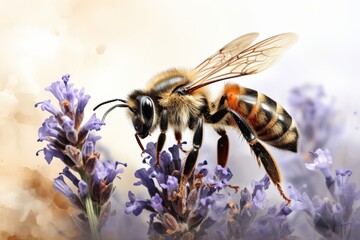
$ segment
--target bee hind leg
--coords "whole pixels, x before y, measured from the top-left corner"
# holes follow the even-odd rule
[[[203,122],[201,118],[199,118],[195,131],[193,138],[193,147],[190,151],[185,161],[184,167],[183,168],[179,186],[179,191],[177,195],[180,199],[182,198],[186,185],[186,183],[189,178],[192,174],[194,170],[196,163],[198,155],[199,150],[202,144],[203,134]]]
[[[261,162],[265,169],[269,177],[277,188],[280,194],[288,204],[292,201],[287,197],[282,188],[280,184],[281,180],[280,172],[274,158],[268,151],[257,139],[253,133],[253,131],[248,124],[241,116],[234,111],[230,109],[230,113],[235,121],[245,139],[254,153],[259,164]]]

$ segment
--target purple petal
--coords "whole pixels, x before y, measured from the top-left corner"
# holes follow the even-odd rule
[[[145,150],[143,151],[149,155],[147,158],[150,156],[151,160],[150,158],[150,165],[153,166],[155,164],[156,160],[156,144],[152,142],[149,142],[146,146]]]
[[[117,165],[119,164],[118,162],[114,163],[114,164],[108,161],[104,161],[104,162],[97,161],[94,174],[94,179],[96,182],[100,182],[100,180],[104,180],[104,183],[107,185],[113,182],[117,174],[121,173],[125,170],[121,169],[116,169]]]
[[[76,195],[75,194],[71,189],[65,182],[63,176],[60,175],[60,176],[54,179],[54,188],[58,191],[64,195],[69,198],[71,198]]]
[[[100,130],[101,126],[104,125],[105,125],[105,123],[101,121],[101,120],[97,118],[95,112],[88,121],[84,124],[82,128],[85,131],[97,130],[96,131]]]
[[[197,213],[204,217],[207,215],[211,207],[215,202],[215,198],[214,200],[211,196],[208,196],[208,197],[200,199],[198,208],[196,210]]]
[[[65,182],[63,176],[60,175],[60,176],[54,179],[54,185],[53,185],[56,190],[66,196],[69,200],[71,204],[75,207],[79,209],[84,210],[84,207],[82,203],[78,197],[70,188]]]
[[[65,86],[59,81],[55,81],[57,82],[53,82],[50,86],[46,88],[46,90],[51,92],[57,99],[60,103],[64,101],[65,99],[64,94],[65,90]]]
[[[152,169],[145,170],[147,169],[144,168],[140,168],[142,169],[137,170],[134,175],[141,180],[141,184],[145,186],[147,188],[150,195],[150,196],[154,196],[159,190],[157,189],[153,180],[150,176],[151,173],[153,172]]]
[[[84,112],[84,110],[90,98],[90,95],[85,95],[84,93],[84,89],[81,89],[79,93],[76,96],[78,100],[77,108],[76,111],[79,112]]]
[[[134,194],[130,191],[128,192],[128,196],[130,200],[130,202],[126,202],[125,206],[126,206],[125,210],[124,210],[126,214],[132,213],[136,216],[140,215],[143,209],[148,205],[149,205],[149,202],[145,201],[137,201]]]
[[[48,144],[44,149],[45,160],[50,164],[51,163],[53,158],[55,157],[60,159],[62,160],[66,158],[66,155],[61,151],[56,148],[50,144]]]
[[[45,140],[49,137],[60,138],[61,136],[57,127],[58,125],[58,121],[57,123],[56,119],[52,116],[48,118],[43,122],[42,127],[39,128],[38,132],[39,140],[41,141]]]
[[[83,198],[85,198],[88,193],[88,187],[85,181],[81,180],[80,180],[78,184],[79,192],[80,196]]]
[[[201,177],[206,177],[209,171],[208,168],[208,164],[206,160],[205,161],[198,164],[195,171],[196,171],[197,174],[201,174],[203,176]]]
[[[63,122],[62,127],[63,130],[65,131],[67,139],[72,143],[74,144],[76,143],[78,139],[77,138],[77,134],[74,127],[74,121],[72,120],[67,116],[62,116],[61,118]]]
[[[95,147],[96,142],[101,139],[101,136],[98,136],[93,134],[89,134],[86,139],[86,141],[91,142],[92,142]]]
[[[229,168],[223,168],[222,166],[218,165],[216,167],[215,174],[218,178],[220,180],[225,180],[229,181],[232,177],[233,175],[230,170]]]
[[[62,79],[65,85],[66,85],[69,80],[70,76],[70,74],[64,74],[62,77]]]
[[[87,142],[89,141],[85,142],[84,147],[83,145],[82,153],[85,160],[87,158],[95,152],[95,147],[92,142]]]
[[[68,178],[74,185],[75,186],[77,187],[79,183],[79,179],[70,171],[69,167],[65,167],[63,170],[62,174]]]
[[[156,193],[155,196],[152,197],[150,201],[151,202],[151,206],[153,207],[155,211],[161,214],[162,214],[163,210],[162,201],[162,199],[158,193]]]
[[[167,193],[170,198],[172,197],[174,192],[177,192],[179,187],[178,180],[177,178],[172,176],[168,176],[168,178],[166,182],[166,184],[160,184],[160,185],[163,189],[167,189]]]
[[[50,103],[52,101],[48,100],[44,100],[46,101],[36,103],[35,106],[36,107],[41,104],[41,110],[43,111],[47,111],[53,115],[56,116],[61,115],[61,111],[60,111],[54,106]]]

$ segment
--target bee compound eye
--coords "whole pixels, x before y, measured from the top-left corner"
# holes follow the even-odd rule
[[[144,124],[149,128],[152,124],[154,116],[154,105],[153,101],[150,97],[146,96],[143,96],[141,99],[140,104],[141,108],[141,115],[144,121]]]

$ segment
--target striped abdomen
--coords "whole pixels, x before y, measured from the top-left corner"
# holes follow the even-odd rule
[[[228,101],[229,107],[239,113],[249,124],[255,131],[258,138],[275,147],[288,150],[295,152],[297,151],[297,144],[298,134],[295,122],[282,106],[267,96],[254,90],[241,87],[236,84],[227,84],[225,87],[225,93],[228,97]]]

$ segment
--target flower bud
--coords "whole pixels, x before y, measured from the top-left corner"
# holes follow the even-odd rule
[[[170,214],[169,213],[165,213],[162,217],[162,221],[165,227],[170,230],[174,231],[178,228],[178,224],[176,219]]]

